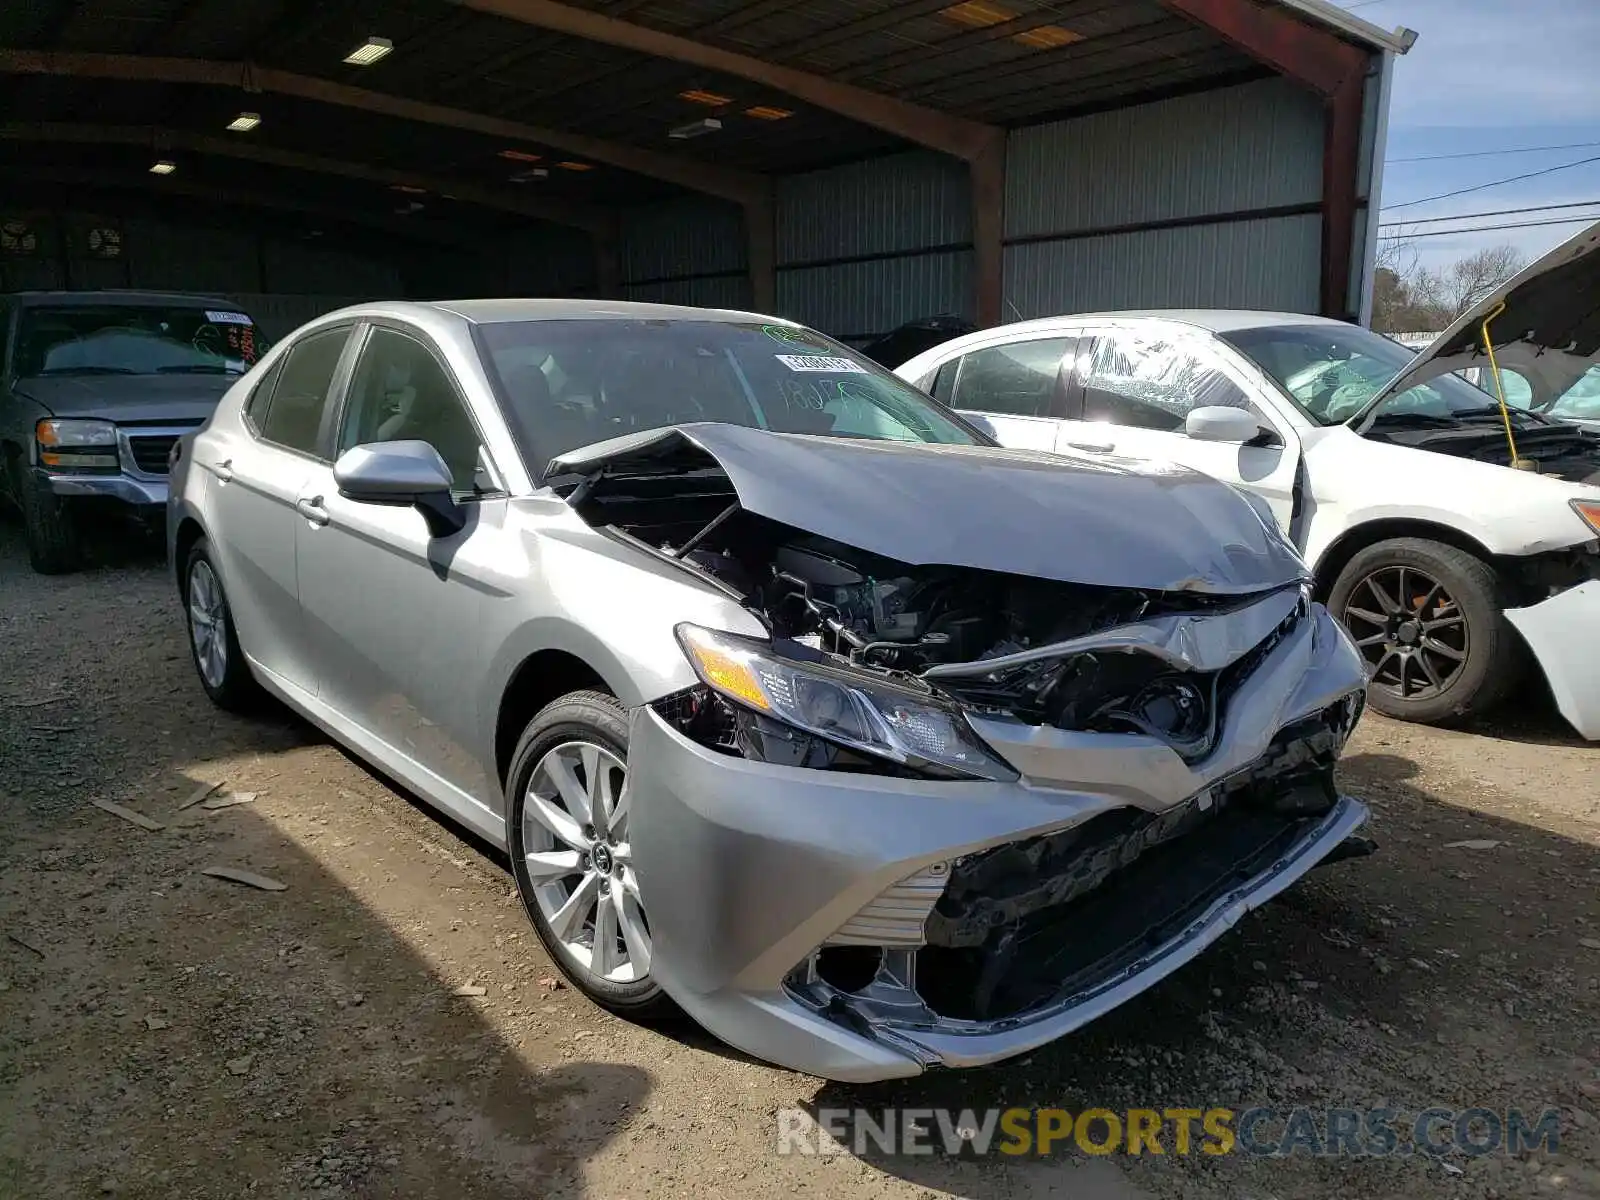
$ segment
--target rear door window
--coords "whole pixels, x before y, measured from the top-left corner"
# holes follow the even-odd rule
[[[257,418],[262,438],[285,448],[321,458],[321,429],[338,365],[350,333],[349,326],[310,333],[289,349],[284,357],[263,416]],[[251,411],[254,417],[255,405],[253,399]]]
[[[1048,338],[1018,342],[976,350],[962,358],[949,403],[957,409],[1014,416],[1045,417],[1062,416],[1062,362],[1075,343],[1075,338]]]

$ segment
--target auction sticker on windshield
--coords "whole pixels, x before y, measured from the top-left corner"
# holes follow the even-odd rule
[[[820,356],[780,355],[775,356],[792,371],[798,372],[847,373],[868,373],[861,365],[849,359],[837,357]]]
[[[239,312],[219,311],[207,310],[205,314],[208,321],[221,324],[252,325],[253,321],[248,315]]]

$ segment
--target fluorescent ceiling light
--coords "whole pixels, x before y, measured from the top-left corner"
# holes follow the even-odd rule
[[[759,105],[745,109],[745,115],[758,120],[773,121],[783,120],[793,116],[793,111],[771,106]]]
[[[686,100],[711,107],[720,107],[731,103],[731,97],[701,89],[690,89],[679,92],[679,97]]]
[[[716,118],[706,118],[675,127],[668,131],[669,138],[680,140],[688,139],[719,131],[722,127],[722,122]]]
[[[152,165],[149,169],[150,173],[161,175],[169,175],[176,170],[176,164],[169,160],[159,160]]]
[[[261,117],[258,113],[240,112],[226,127],[229,131],[246,132],[253,130],[261,123]]]
[[[535,167],[514,173],[509,178],[512,183],[522,183],[549,178],[549,172],[547,168]]]
[[[393,184],[391,189],[405,194],[418,195],[426,195],[426,189],[412,185],[402,184]]]
[[[388,56],[393,50],[393,43],[388,39],[374,36],[368,38],[361,44],[356,47],[343,59],[345,63],[358,66],[369,66]]]

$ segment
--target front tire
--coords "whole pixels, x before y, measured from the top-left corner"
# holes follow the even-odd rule
[[[190,550],[183,571],[186,620],[192,659],[204,689],[214,704],[229,712],[244,713],[254,710],[262,694],[240,647],[229,605],[205,539],[201,537]]]
[[[79,533],[68,503],[61,497],[37,487],[19,463],[13,463],[14,483],[18,504],[21,510],[30,564],[37,573],[50,575],[65,574],[78,570],[83,562]]]
[[[1523,659],[1519,640],[1504,615],[1499,581],[1493,569],[1476,556],[1450,545],[1418,537],[1383,540],[1358,552],[1341,571],[1330,592],[1328,607],[1350,632],[1371,674],[1367,695],[1373,708],[1391,717],[1426,724],[1446,723],[1483,715],[1499,704],[1521,679]]]
[[[627,722],[623,708],[613,697],[594,691],[570,693],[545,707],[530,722],[518,742],[507,777],[510,858],[518,892],[536,932],[556,966],[571,983],[601,1007],[635,1020],[658,1019],[677,1011],[651,974],[652,937],[640,900],[628,837]]]

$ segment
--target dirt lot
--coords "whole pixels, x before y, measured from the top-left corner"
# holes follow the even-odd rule
[[[193,678],[173,592],[154,554],[123,550],[121,563],[60,580],[32,576],[10,525],[0,528],[0,1197],[227,1197],[826,1196],[1316,1197],[1600,1195],[1600,751],[1577,744],[1537,699],[1500,737],[1419,730],[1369,717],[1345,762],[1344,785],[1373,803],[1380,857],[1331,866],[1244,923],[1207,956],[1112,1017],[1020,1064],[872,1088],[845,1088],[755,1064],[687,1029],[644,1030],[610,1018],[552,980],[499,862],[286,713],[246,722],[213,711]],[[778,1108],[850,1105],[1135,1107],[1283,1105],[1563,1109],[1556,1155],[1340,1160],[1183,1157],[1015,1159],[776,1157]],[[213,864],[248,868],[289,886],[261,892],[199,874]],[[217,811],[177,806],[210,782],[257,798]],[[89,804],[117,801],[163,823],[149,832]]]

